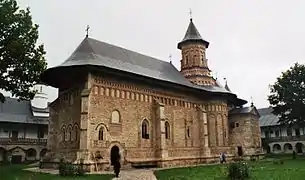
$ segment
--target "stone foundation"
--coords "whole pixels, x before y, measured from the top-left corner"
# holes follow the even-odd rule
[[[175,158],[164,160],[158,160],[144,161],[130,162],[122,165],[122,169],[128,169],[132,168],[133,164],[133,163],[138,164],[140,163],[144,165],[151,164],[156,164],[158,168],[179,167],[188,166],[192,166],[208,164],[215,164],[219,163],[219,156],[212,156],[214,157],[184,158]],[[109,162],[103,161],[105,162],[96,162],[96,163],[92,161],[93,162],[84,162],[83,166],[87,172],[94,172],[109,171],[113,171],[113,167],[111,166],[110,166]],[[227,162],[232,162],[238,160],[251,160],[249,159],[254,158],[257,160],[263,159],[265,155],[265,154],[261,153],[261,154],[242,156],[243,157],[231,156],[227,156]],[[58,169],[59,163],[60,162],[41,162],[41,166],[42,168],[51,169]],[[78,163],[73,163],[76,164],[80,164]]]

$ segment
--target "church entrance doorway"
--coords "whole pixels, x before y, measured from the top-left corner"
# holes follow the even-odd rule
[[[114,162],[119,159],[120,159],[120,152],[119,154],[120,150],[118,146],[114,146],[111,148],[110,155],[111,165],[113,165],[113,161]]]
[[[238,156],[242,156],[243,154],[242,146],[238,146],[237,149]]]

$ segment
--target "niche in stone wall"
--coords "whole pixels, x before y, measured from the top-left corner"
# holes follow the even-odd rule
[[[192,121],[188,119],[189,120],[185,119],[185,146],[188,147],[192,146],[192,138],[193,140],[192,133]]]
[[[224,145],[224,141],[223,140],[224,136],[222,135],[224,135],[223,120],[221,115],[219,114],[218,113],[216,122],[217,132],[217,142],[218,146],[222,146]]]

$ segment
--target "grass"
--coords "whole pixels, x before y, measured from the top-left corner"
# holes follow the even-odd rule
[[[23,170],[21,169],[28,168],[24,165],[0,165],[0,179],[3,180],[73,180],[71,179],[80,180],[111,180],[113,176],[114,175],[86,175],[82,177],[62,177],[58,175],[55,175],[43,173],[37,173]]]
[[[305,180],[305,159],[300,159],[292,160],[290,156],[290,158],[280,158],[284,160],[284,164],[274,164],[273,160],[266,161],[268,160],[250,163],[250,180]],[[180,168],[164,170],[156,171],[155,174],[158,180],[203,180],[201,179],[208,180],[226,180],[227,165],[211,165],[209,166],[203,166],[184,168]]]

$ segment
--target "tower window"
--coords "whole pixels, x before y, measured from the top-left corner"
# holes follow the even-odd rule
[[[188,56],[185,56],[186,64],[188,64]]]

